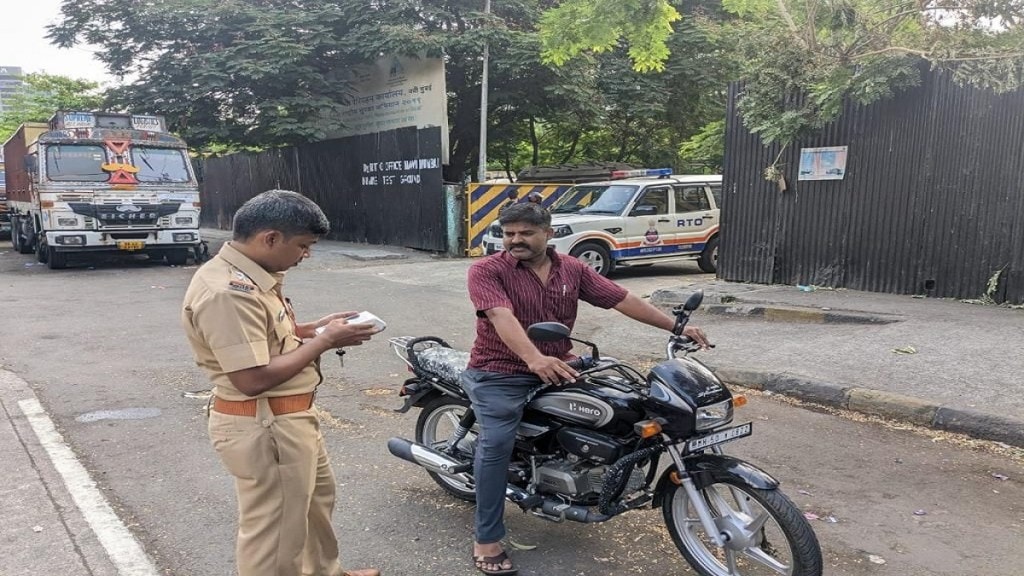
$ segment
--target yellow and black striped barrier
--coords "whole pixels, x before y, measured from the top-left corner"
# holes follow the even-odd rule
[[[498,212],[509,200],[509,192],[517,191],[517,202],[525,201],[530,194],[536,192],[543,198],[542,205],[548,207],[573,185],[571,184],[541,183],[530,183],[528,184],[470,184],[466,196],[468,200],[467,214],[468,236],[469,241],[467,251],[469,256],[478,256],[483,254],[482,239],[487,229],[498,217]]]

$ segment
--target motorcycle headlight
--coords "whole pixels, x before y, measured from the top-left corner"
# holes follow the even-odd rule
[[[724,401],[709,405],[697,408],[696,415],[696,430],[701,431],[712,429],[727,424],[733,420],[733,411],[732,400],[729,399]]]
[[[553,233],[554,238],[561,238],[569,236],[573,234],[571,227],[567,225],[559,225],[553,227]]]

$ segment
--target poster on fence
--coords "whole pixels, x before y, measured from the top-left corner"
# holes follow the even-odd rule
[[[448,164],[448,137],[447,98],[444,62],[440,58],[393,56],[386,56],[376,61],[373,65],[360,67],[355,70],[349,103],[341,108],[341,120],[345,127],[327,136],[337,138],[383,132],[408,127],[424,128],[440,127],[442,137],[442,164]]]
[[[845,177],[848,150],[847,146],[834,147],[801,148],[798,180],[841,180]]]

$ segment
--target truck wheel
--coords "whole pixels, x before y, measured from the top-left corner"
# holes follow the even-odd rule
[[[570,251],[570,255],[576,258],[593,269],[601,275],[607,277],[613,269],[613,265],[608,250],[600,244],[589,242],[585,242],[575,247]]]
[[[35,249],[37,260],[39,263],[48,264],[50,252],[48,248],[50,248],[45,243],[38,239],[37,238]]]
[[[13,251],[21,252],[21,239],[20,222],[18,218],[11,216],[11,243]]]
[[[181,266],[187,264],[189,254],[188,249],[175,249],[166,252],[164,257],[168,265]]]
[[[54,270],[63,269],[67,267],[67,256],[65,253],[57,252],[53,247],[46,247],[47,255],[47,261],[49,269]]]
[[[715,273],[717,269],[719,237],[712,237],[706,245],[698,260],[698,266],[703,272],[710,273]]]
[[[30,254],[33,250],[31,239],[30,241],[31,236],[25,228],[29,224],[23,223],[21,218],[18,218],[15,230],[17,230],[17,235],[12,231],[12,243],[14,237],[17,236],[17,249],[20,254]],[[12,226],[15,224],[12,221]]]

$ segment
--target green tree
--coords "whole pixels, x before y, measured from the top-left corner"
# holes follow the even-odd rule
[[[680,14],[668,0],[565,0],[545,12],[541,20],[540,34],[543,45],[543,57],[545,62],[561,65],[584,52],[591,51],[599,53],[612,50],[620,46],[620,40],[624,40],[628,46],[628,54],[636,70],[642,72],[663,70],[670,53],[668,40],[672,33],[672,23],[680,19]]]
[[[166,115],[173,128],[199,147],[212,143],[265,146],[316,140],[337,127],[338,110],[350,87],[349,69],[362,60],[350,34],[361,17],[355,6],[328,0],[262,0],[163,0],[159,2],[139,2],[135,0],[63,0],[61,21],[50,29],[50,39],[63,48],[83,41],[103,48],[96,53],[111,73],[129,81],[110,93],[111,103],[126,108],[148,110]]]
[[[808,3],[802,0],[723,0],[723,6],[736,17],[723,25],[719,33],[735,38],[735,54],[744,86],[737,105],[746,126],[767,142],[788,143],[802,134],[820,128],[837,117],[847,99],[866,105],[919,83],[921,61],[950,71],[958,82],[1003,91],[1018,89],[1024,79],[1024,5],[1021,0],[828,0]],[[774,177],[774,169],[767,170],[766,177]]]
[[[5,112],[0,115],[0,142],[6,141],[17,129],[19,125],[25,122],[46,122],[57,110],[72,110],[93,111],[101,108],[104,97],[98,83],[64,76],[39,73],[29,73],[22,78],[24,83],[6,102],[7,106]]]

